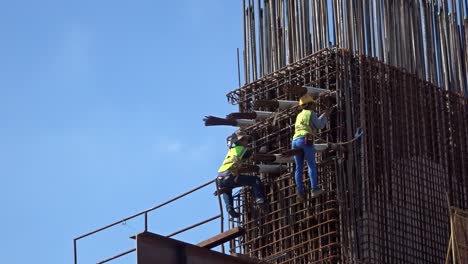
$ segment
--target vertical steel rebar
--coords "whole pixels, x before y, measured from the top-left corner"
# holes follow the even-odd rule
[[[422,0],[395,0],[391,1],[377,0],[352,1],[334,0],[283,0],[273,1],[269,0],[257,1],[257,8],[254,0],[243,0],[244,40],[244,62],[245,82],[248,83],[318,51],[332,43],[338,47],[348,49],[359,54],[375,57],[384,62],[402,68],[446,89],[467,95],[468,78],[466,71],[468,62],[466,29],[468,24],[466,0],[454,1]]]
[[[241,86],[241,82],[240,69],[240,61],[239,48],[237,48],[237,61],[238,77],[238,83],[239,87]]]

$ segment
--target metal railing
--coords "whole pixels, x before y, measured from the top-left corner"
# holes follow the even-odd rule
[[[90,236],[117,225],[125,222],[134,218],[144,215],[144,232],[148,232],[148,213],[156,210],[186,196],[211,184],[217,180],[212,180],[186,192],[178,196],[160,204],[151,208],[135,214],[100,228],[80,236],[74,239],[74,264],[78,264],[77,242],[82,239]],[[221,200],[218,194],[218,200],[220,208],[220,214],[216,216],[209,218],[198,223],[182,229],[171,234],[165,237],[171,237],[189,230],[212,221],[219,218],[221,225],[221,234],[224,230],[224,226],[223,223],[224,219]],[[134,248],[121,253],[117,255],[104,260],[97,263],[99,264],[108,262],[136,251],[136,248]],[[216,185],[217,192],[220,189],[216,183]],[[224,247],[222,247],[222,251],[224,252]]]

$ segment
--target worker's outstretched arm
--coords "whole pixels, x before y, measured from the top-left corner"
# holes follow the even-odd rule
[[[312,112],[312,116],[311,114],[309,125],[310,123],[311,128],[316,129],[322,129],[325,127],[328,120],[327,117],[329,114],[327,116],[327,112],[323,113],[319,118],[315,112]]]

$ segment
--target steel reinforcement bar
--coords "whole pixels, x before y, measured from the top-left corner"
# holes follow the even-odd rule
[[[468,116],[468,102],[464,97],[441,89],[415,75],[365,56],[354,56],[349,50],[325,49],[253,83],[229,93],[228,97],[239,104],[240,112],[249,112],[253,110],[276,111],[275,115],[244,129],[254,136],[253,149],[258,152],[261,147],[266,147],[269,153],[280,153],[290,149],[297,107],[280,110],[271,107],[256,107],[255,100],[280,99],[297,100],[298,96],[284,92],[285,85],[315,86],[335,91],[336,98],[329,102],[320,100],[316,110],[321,113],[330,103],[338,103],[338,109],[332,115],[328,126],[320,135],[321,140],[333,142],[347,141],[353,137],[356,128],[362,127],[365,135],[361,140],[333,151],[317,153],[319,184],[328,192],[317,199],[308,198],[306,202],[298,202],[293,176],[295,164],[284,164],[282,173],[262,173],[269,206],[265,212],[255,206],[249,191],[240,191],[235,199],[242,212],[240,220],[231,223],[232,227],[242,225],[246,231],[245,235],[231,244],[231,251],[266,260],[275,258],[275,263],[439,263],[444,260],[449,236],[448,195],[450,204],[460,208],[468,208]],[[303,174],[304,185],[310,190],[306,167]]]
[[[350,50],[355,55],[364,55],[375,58],[389,65],[396,66],[416,75],[420,78],[440,87],[468,97],[468,37],[466,32],[468,28],[468,0],[439,1],[399,0],[279,0],[275,1],[263,0],[243,0],[244,32],[243,67],[245,84],[251,83],[273,72],[278,72],[285,67],[325,48],[336,47]]]

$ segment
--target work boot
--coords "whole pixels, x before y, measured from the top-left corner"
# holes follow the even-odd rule
[[[297,196],[297,198],[298,202],[302,203],[303,202],[306,200],[305,195],[306,194],[301,194],[300,192]]]
[[[240,214],[235,211],[233,207],[229,206],[227,209],[227,211],[232,218],[239,218],[240,216]]]
[[[257,208],[259,209],[262,214],[264,214],[268,212],[268,205],[267,201],[264,200],[264,198],[257,198],[256,201]]]
[[[325,192],[322,189],[318,188],[317,189],[313,189],[311,193],[311,197],[313,198],[317,198],[318,197]]]

